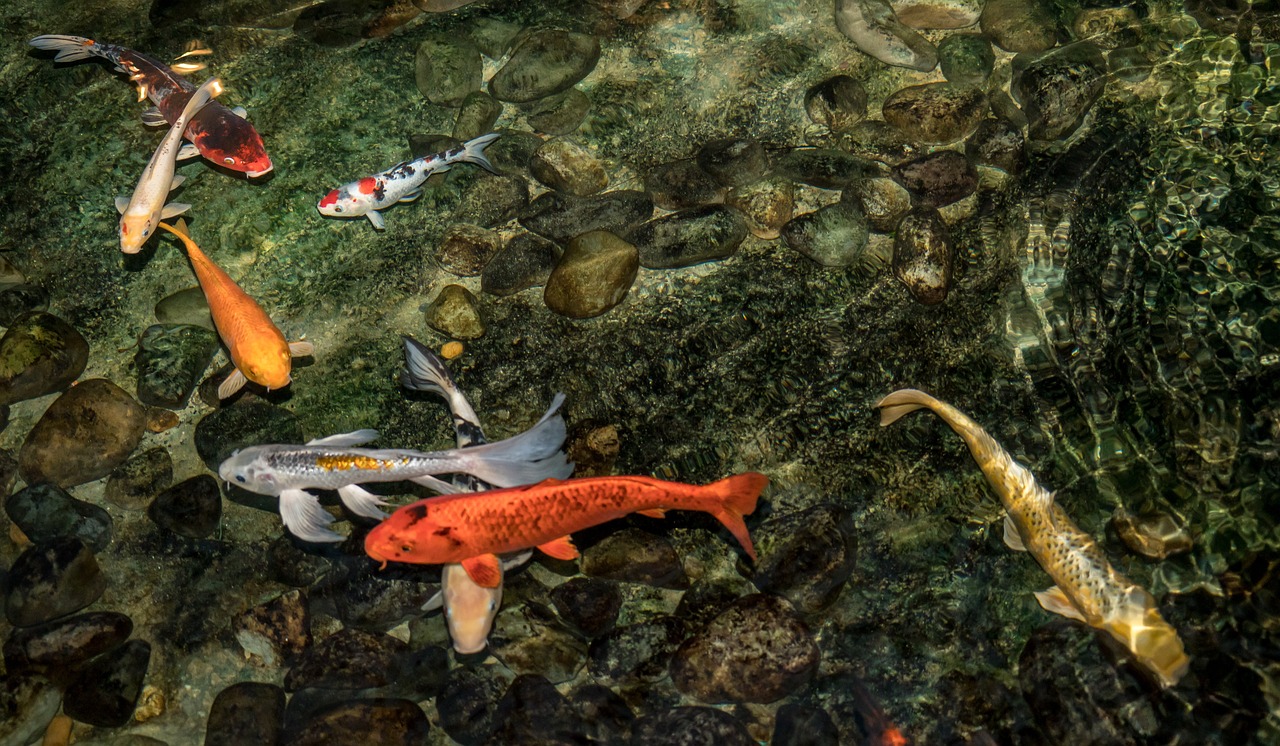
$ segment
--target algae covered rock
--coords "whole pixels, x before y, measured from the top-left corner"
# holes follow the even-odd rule
[[[103,727],[120,727],[129,723],[132,719],[149,665],[151,650],[150,644],[142,640],[130,640],[120,647],[91,661],[68,687],[64,699],[64,712],[70,717],[83,723]]]
[[[490,93],[500,101],[522,103],[544,98],[569,89],[588,75],[595,67],[601,52],[599,39],[591,35],[555,29],[532,31],[518,40],[507,61],[489,82]]]
[[[883,119],[915,142],[934,144],[946,144],[962,139],[972,132],[985,117],[989,108],[986,94],[979,88],[968,86],[958,86],[947,83],[928,83],[903,88],[890,95],[882,106]]]
[[[482,79],[482,63],[480,50],[465,36],[448,33],[429,34],[417,47],[415,62],[415,78],[418,89],[429,102],[438,105],[454,107],[460,106],[469,93],[479,90]]]
[[[451,284],[445,286],[424,310],[426,323],[434,329],[455,339],[468,340],[477,339],[483,336],[486,329],[479,310],[478,301],[472,292],[461,285]]]
[[[714,744],[718,746],[757,746],[758,741],[752,737],[746,726],[728,713],[710,707],[682,706],[640,718],[632,727],[631,746],[669,746],[673,744]]]
[[[28,435],[19,453],[19,471],[28,483],[48,482],[63,487],[70,487],[104,477],[126,460],[141,441],[147,422],[146,409],[125,391],[106,379],[91,379],[73,387],[52,403]]]
[[[749,231],[758,238],[766,240],[779,238],[783,226],[793,217],[795,206],[795,188],[792,182],[786,179],[769,178],[749,185],[732,189],[725,197],[725,204],[738,210],[744,217]]]
[[[215,332],[199,326],[185,324],[175,325],[156,324],[149,327],[140,336],[135,361],[138,371],[138,398],[143,404],[177,409],[183,406],[218,350],[219,338]]]
[[[545,284],[560,256],[560,250],[555,244],[532,233],[523,233],[509,240],[507,244],[486,266],[481,275],[481,287],[483,292],[501,296],[511,295],[525,289]]]
[[[762,179],[768,174],[770,166],[768,155],[762,143],[757,140],[748,138],[726,138],[707,142],[699,150],[696,156],[696,162],[702,169],[723,185],[729,187],[741,187]]]
[[[240,682],[223,689],[215,698],[209,712],[204,741],[205,746],[239,746],[252,743],[278,743],[283,732],[286,698],[286,693],[282,688],[273,684],[253,682]]]
[[[939,46],[940,66],[948,82],[957,85],[983,86],[994,68],[994,54],[990,42],[984,37],[974,34],[956,34],[945,39]]]
[[[908,290],[917,301],[925,305],[932,305],[944,301],[951,287],[954,259],[949,230],[936,209],[919,209],[905,216],[900,223],[895,237],[892,264],[893,274]]]
[[[170,485],[173,477],[173,464],[171,456],[164,447],[155,447],[143,451],[131,457],[112,471],[109,476],[104,491],[104,498],[116,506],[132,510],[140,510],[146,508],[156,494]]]
[[[579,319],[594,317],[609,311],[623,300],[636,278],[639,267],[639,257],[635,246],[607,231],[590,231],[571,240],[544,287],[544,300],[550,309],[562,315]]]
[[[26,283],[0,288],[0,327],[8,327],[24,314],[35,311],[43,311],[47,309],[49,300],[49,292],[40,286]]]
[[[588,197],[575,197],[557,192],[547,192],[534,199],[519,220],[520,224],[530,231],[561,244],[568,242],[571,238],[591,231],[604,230],[619,235],[625,235],[652,215],[654,207],[652,199],[644,192],[629,190],[616,190]]]
[[[9,404],[45,395],[66,388],[85,370],[88,358],[88,345],[83,336],[68,323],[51,314],[35,311],[24,315],[15,320],[0,340],[0,404]]]
[[[478,89],[466,95],[460,104],[452,133],[453,137],[461,141],[468,141],[491,131],[502,112],[502,104],[488,94]]]
[[[924,207],[942,207],[963,199],[976,191],[978,184],[977,170],[964,155],[953,150],[940,150],[894,167],[893,178],[910,193],[914,204]]]
[[[821,265],[831,267],[845,267],[857,262],[869,240],[869,223],[860,205],[855,202],[839,202],[793,218],[781,230],[782,241],[789,247]]]
[[[447,228],[435,253],[435,258],[446,270],[455,275],[466,277],[479,275],[487,264],[501,248],[501,237],[494,231],[474,225],[463,223],[455,223]]]
[[[608,178],[603,162],[585,148],[570,140],[557,138],[546,142],[535,152],[529,163],[530,172],[540,182],[553,189],[582,197],[601,192],[608,184]]]
[[[206,297],[201,287],[195,286],[174,293],[158,301],[153,310],[158,322],[162,324],[189,324],[203,327],[216,332]]]
[[[81,540],[94,552],[101,552],[112,541],[113,523],[109,513],[99,506],[76,499],[54,484],[34,484],[10,496],[5,501],[5,510],[10,519],[34,542],[46,541],[65,536],[73,536]]]
[[[629,236],[635,246],[642,266],[652,269],[680,268],[711,261],[721,260],[733,255],[749,233],[746,220],[738,210],[724,205],[711,205],[680,211],[654,219],[639,226]]]
[[[527,114],[528,123],[535,131],[554,136],[569,134],[577,130],[590,110],[591,102],[587,94],[576,88],[571,88],[561,94],[538,101],[531,105]]]
[[[1026,113],[1028,124],[1028,137],[1034,140],[1052,140],[1066,137],[1076,130],[1089,110],[1103,92],[1107,79],[1107,66],[1100,49],[1090,42],[1079,42],[1030,58],[1015,57],[1010,91]]]
[[[655,204],[664,209],[675,210],[704,205],[721,201],[726,191],[725,187],[713,178],[692,159],[681,159],[656,166],[645,176],[645,185]]]
[[[162,528],[175,534],[194,539],[207,537],[217,529],[221,518],[222,506],[218,480],[208,474],[200,474],[173,485],[157,495],[148,510],[149,517]]]
[[[295,746],[329,746],[333,744],[380,744],[409,746],[426,743],[430,729],[430,722],[419,705],[407,699],[391,698],[357,699],[330,705],[311,715],[294,738],[288,741]]]
[[[106,580],[93,554],[80,540],[73,537],[62,537],[50,541],[33,544],[17,557],[10,569],[6,584],[5,612],[10,623],[17,627],[28,627],[51,621],[72,613],[96,601],[105,590]]]
[[[986,0],[980,19],[982,32],[1004,50],[1015,53],[1040,52],[1051,48],[1056,44],[1057,22],[1050,5],[1040,0]]]
[[[799,512],[774,516],[758,531],[760,556],[753,582],[761,591],[784,597],[803,613],[808,614],[819,612],[833,603],[854,571],[856,560],[856,543],[852,518],[832,505],[821,504]]]
[[[844,130],[856,124],[867,115],[867,93],[862,84],[848,75],[835,75],[811,87],[805,92],[804,107],[811,121],[832,130]]]

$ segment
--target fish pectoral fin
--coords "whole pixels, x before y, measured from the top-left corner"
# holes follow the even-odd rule
[[[340,487],[337,491],[342,502],[351,510],[358,515],[379,520],[383,519],[388,515],[383,511],[377,506],[388,505],[379,496],[368,491],[357,485],[352,484]]]
[[[308,341],[302,340],[290,343],[288,345],[291,357],[305,357],[314,354],[314,344]]]
[[[1006,514],[1003,525],[1003,540],[1007,547],[1015,551],[1019,551],[1023,552],[1027,551],[1015,524],[1011,516]]]
[[[502,559],[501,566],[504,572],[520,566],[527,562],[532,557],[532,550],[528,549]]]
[[[161,219],[168,219],[183,214],[191,208],[191,204],[181,203],[168,203],[163,208],[161,214]]]
[[[247,384],[247,379],[238,368],[233,370],[226,380],[221,383],[218,388],[218,395],[219,399],[226,399],[232,396]]]
[[[369,429],[363,429],[346,433],[337,434],[311,440],[305,444],[311,446],[322,445],[336,447],[348,447],[362,445],[376,440],[379,434],[377,430]]]
[[[287,489],[282,491],[279,497],[279,507],[283,522],[287,529],[298,538],[313,542],[334,542],[343,541],[345,537],[326,528],[334,521],[333,516],[323,509],[315,495],[299,489]]]
[[[176,161],[181,161],[200,157],[200,151],[194,144],[186,143],[179,150],[176,156]]]
[[[128,197],[117,196],[114,201],[115,206],[118,212],[123,216],[129,205],[130,201]]]
[[[1082,622],[1086,621],[1082,614],[1070,601],[1064,592],[1056,585],[1044,591],[1034,592],[1034,595],[1039,603],[1046,611]]]
[[[422,193],[422,189],[417,189],[401,197],[398,201],[402,203],[411,202],[415,201],[421,197]]]
[[[636,511],[638,514],[653,518],[665,518],[666,510],[661,508],[654,508],[650,509]]]
[[[366,213],[366,216],[375,229],[380,231],[385,229],[385,222],[381,214],[375,210],[371,210]]]
[[[180,187],[186,181],[186,176],[181,174],[175,174],[171,180],[169,186],[169,190],[172,191]]]
[[[571,537],[566,535],[552,541],[536,546],[540,551],[556,559],[565,560],[571,560],[575,559],[579,556],[579,552],[573,544]]]
[[[442,494],[458,494],[468,491],[464,489],[431,475],[422,475],[424,476],[414,477],[409,480],[419,485],[426,487]]]
[[[485,588],[497,588],[502,582],[502,570],[497,556],[489,553],[467,559],[461,562],[463,568],[471,579],[478,585]]]
[[[140,116],[141,121],[144,126],[153,127],[167,127],[169,123],[157,107],[153,107],[144,111]]]
[[[238,106],[231,108],[231,112],[237,116],[243,119],[247,119],[247,110],[243,107]]]
[[[443,595],[443,591],[438,591],[424,604],[420,607],[422,611],[431,611],[442,608],[444,604]]]

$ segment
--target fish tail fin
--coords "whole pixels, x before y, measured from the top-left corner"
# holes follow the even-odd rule
[[[572,472],[573,465],[561,449],[566,436],[566,428],[563,418],[555,412],[564,401],[564,394],[558,393],[547,411],[537,424],[520,434],[498,442],[468,447],[457,452],[466,464],[466,472],[497,487],[509,487],[536,483],[548,478],[566,479]]]
[[[180,218],[172,225],[162,221],[158,223],[159,227],[171,233],[179,238],[186,248],[189,254],[194,250],[199,254],[199,251],[190,235],[186,222],[184,218]]]
[[[451,398],[451,391],[456,389],[451,376],[441,359],[425,346],[410,336],[402,336],[405,353],[405,366],[400,373],[400,382],[403,387],[413,390],[431,392],[447,399]]]
[[[874,406],[880,408],[881,419],[880,423],[882,427],[891,424],[907,414],[922,408],[933,408],[938,402],[935,398],[921,391],[914,389],[901,389],[886,396]]]
[[[179,118],[184,121],[189,121],[198,111],[223,92],[223,88],[218,78],[210,78],[198,88],[188,101]]]
[[[733,534],[753,561],[757,558],[756,552],[743,517],[755,511],[759,496],[768,483],[768,479],[765,475],[754,472],[746,472],[725,478],[701,488],[702,493],[713,502],[714,506],[709,512]]]
[[[497,170],[484,154],[483,150],[494,141],[499,138],[502,134],[494,132],[472,139],[464,144],[464,153],[457,160],[463,162],[467,162],[478,165],[491,172],[497,174]]]
[[[32,38],[28,43],[35,48],[46,51],[57,51],[54,62],[72,62],[95,56],[103,56],[100,51],[100,46],[94,40],[79,36],[65,35],[43,35]]]
[[[1102,627],[1126,647],[1142,666],[1154,674],[1164,688],[1175,685],[1185,674],[1189,667],[1189,659],[1175,628],[1162,618],[1151,595],[1142,588],[1135,586],[1129,589],[1127,599],[1112,616],[1103,621]]]

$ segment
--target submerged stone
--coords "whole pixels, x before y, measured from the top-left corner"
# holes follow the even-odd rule
[[[610,310],[622,302],[636,278],[639,267],[639,257],[635,246],[607,231],[596,230],[580,235],[570,241],[559,261],[549,276],[544,289],[544,302],[552,311],[571,318],[580,319],[598,316]]]
[[[426,715],[416,703],[406,699],[378,698],[352,700],[329,706],[311,716],[296,736],[288,741],[293,746],[363,746],[370,744],[393,746],[416,746],[427,742],[431,725]]]
[[[189,324],[216,331],[205,295],[202,288],[198,286],[184,289],[164,298],[155,305],[154,313],[158,322],[162,324]]]
[[[839,732],[830,715],[825,711],[817,707],[803,704],[789,703],[779,708],[777,712],[771,746],[839,746]]]
[[[1026,166],[1028,161],[1024,137],[1021,130],[1004,119],[989,118],[983,121],[965,142],[965,153],[974,164],[1000,169],[1012,175],[1020,174]]]
[[[64,697],[63,708],[66,715],[80,722],[101,727],[122,727],[131,721],[143,686],[151,654],[151,644],[141,640],[130,640],[120,647],[91,661],[68,687]]]
[[[859,179],[878,175],[879,171],[874,164],[860,157],[832,149],[796,148],[776,160],[775,167],[777,174],[802,183],[826,189],[840,189]]]
[[[759,239],[772,240],[780,236],[782,227],[793,217],[795,205],[794,194],[795,188],[792,182],[786,179],[766,179],[746,186],[734,188],[725,196],[725,204],[738,210],[744,216],[748,230]]]
[[[575,689],[569,696],[570,702],[585,720],[588,727],[588,737],[593,738],[598,742],[609,743],[619,742],[635,720],[635,716],[628,704],[622,697],[608,688],[594,683],[589,683]]]
[[[621,581],[640,583],[660,587],[682,590],[688,588],[689,583],[680,559],[673,546],[664,537],[629,527],[608,536],[584,551],[581,560],[581,571],[586,576]]]
[[[570,627],[589,639],[609,633],[614,627],[622,604],[622,597],[615,582],[581,577],[575,577],[552,589],[549,596],[560,618]]]
[[[8,497],[5,502],[6,513],[31,541],[40,542],[67,536],[78,538],[95,553],[100,552],[110,543],[113,531],[112,519],[107,511],[96,505],[76,499],[59,487],[51,484],[37,484],[26,488]]]
[[[889,178],[875,178],[858,181],[844,190],[841,197],[841,202],[856,202],[862,209],[867,218],[872,230],[879,233],[891,233],[895,231],[900,220],[911,208],[911,196],[906,189]]]
[[[28,312],[43,311],[48,309],[49,293],[41,286],[26,283],[0,288],[0,327],[9,327],[20,317]]]
[[[0,679],[0,725],[0,744],[7,746],[25,746],[39,740],[53,718],[57,715],[62,698],[61,691],[42,676],[10,673]]]
[[[274,668],[291,661],[305,650],[311,643],[310,613],[306,594],[301,590],[295,589],[248,610],[233,619],[231,625],[236,638],[246,654],[257,657],[265,667]],[[283,692],[280,702],[283,709]]]
[[[562,245],[575,237],[591,231],[602,230],[624,236],[653,214],[653,202],[649,195],[641,191],[617,190],[589,197],[577,197],[557,192],[547,192],[533,200],[518,222],[528,230]]]
[[[270,683],[240,682],[223,689],[215,698],[209,712],[205,735],[204,746],[246,746],[252,744],[278,744],[283,733],[286,698],[286,692],[280,687]]]
[[[200,420],[196,425],[194,439],[197,452],[205,464],[212,471],[216,473],[219,465],[238,449],[261,444],[298,444],[304,441],[298,418],[291,412],[263,401],[242,402],[215,410]]]
[[[443,268],[456,276],[478,276],[501,247],[501,238],[495,231],[464,223],[456,223],[447,227],[435,252],[435,258]]]
[[[553,612],[540,604],[530,601],[515,608],[509,608],[498,616],[489,643],[493,655],[515,674],[536,674],[557,684],[573,679],[586,661],[587,647],[585,643],[561,626]]]
[[[478,746],[489,743],[497,725],[496,718],[498,703],[514,677],[500,665],[481,665],[471,668],[458,667],[451,670],[443,687],[436,699],[436,707],[440,715],[440,726],[451,738],[465,746]]]
[[[867,219],[858,203],[840,202],[822,208],[817,211],[795,217],[782,228],[781,235],[783,242],[789,247],[821,265],[831,267],[845,267],[857,262],[866,246],[869,238],[869,228]]]
[[[48,482],[63,487],[69,487],[102,478],[127,459],[141,440],[146,426],[146,410],[133,397],[107,379],[91,379],[71,388],[52,403],[28,435],[19,453],[20,473],[29,484]]]
[[[146,405],[178,409],[182,408],[219,348],[219,336],[214,332],[196,325],[156,325],[149,326],[140,336],[135,361],[138,371],[138,399]]]
[[[1160,560],[1190,551],[1193,547],[1194,542],[1188,531],[1169,513],[1157,511],[1142,513],[1137,515],[1129,513],[1121,506],[1113,514],[1111,523],[1119,537],[1130,550],[1147,558]]]
[[[931,144],[946,144],[960,140],[969,135],[987,115],[989,108],[986,94],[980,88],[969,86],[958,86],[947,83],[927,83],[900,89],[888,97],[881,107],[884,120],[904,134],[912,141]]]
[[[923,209],[914,211],[903,218],[895,235],[892,264],[893,274],[908,290],[917,301],[925,305],[934,305],[944,301],[951,287],[954,257],[949,230],[936,209]]]
[[[452,134],[454,138],[463,141],[468,141],[490,132],[502,113],[502,104],[485,92],[477,90],[468,94],[460,103]]]
[[[1028,137],[1034,140],[1055,140],[1067,137],[1077,129],[1087,113],[1103,92],[1107,79],[1107,64],[1098,47],[1088,42],[1077,42],[1031,58],[1017,57],[1013,63],[1013,79],[1009,90],[1024,110],[1028,121]]]
[[[888,0],[837,0],[835,7],[835,19],[837,28],[856,45],[860,51],[886,64],[926,72],[937,66],[937,51],[931,43],[917,32],[898,20]]]
[[[939,46],[940,65],[943,73],[949,83],[960,86],[984,86],[994,67],[994,53],[990,43],[985,37],[975,34],[956,34],[945,39]]]
[[[468,340],[478,339],[483,336],[486,330],[485,324],[479,309],[478,300],[472,292],[461,285],[450,284],[442,288],[435,298],[424,308],[425,320],[428,326],[455,339]]]
[[[654,219],[639,226],[630,235],[630,241],[635,245],[641,266],[651,269],[671,269],[724,259],[734,254],[748,234],[745,218],[736,209],[722,205],[710,205],[680,211]]]
[[[454,213],[454,220],[461,223],[468,223],[485,228],[491,228],[507,222],[522,212],[529,205],[529,189],[527,181],[519,176],[499,176],[495,175],[488,178],[478,179],[472,182],[463,193],[461,201]]]
[[[553,189],[582,197],[598,193],[607,187],[608,179],[604,164],[588,150],[568,139],[556,138],[547,141],[535,152],[529,163],[530,172],[540,182]]]
[[[686,628],[696,630],[702,628],[713,619],[718,616],[743,595],[743,591],[751,587],[743,581],[735,582],[725,579],[704,579],[696,583],[682,596],[673,615],[685,621]]]
[[[45,673],[64,678],[80,664],[100,654],[116,648],[127,640],[133,629],[132,619],[123,614],[109,610],[76,615],[36,626],[13,630],[5,642],[3,650],[6,669],[11,672],[32,668],[44,669]]]
[[[119,507],[132,510],[142,510],[149,506],[155,495],[170,485],[173,477],[173,461],[167,450],[162,447],[153,447],[133,456],[113,470],[108,477],[104,491],[104,499]]]
[[[691,159],[683,159],[659,165],[649,172],[645,179],[645,185],[655,204],[663,209],[677,210],[719,202],[724,196],[726,188],[712,177]]]
[[[883,120],[865,120],[847,130],[839,133],[836,138],[840,148],[858,156],[893,166],[922,154],[925,150],[922,146],[912,142],[908,135]]]
[[[0,339],[0,404],[9,404],[46,395],[66,388],[84,371],[88,358],[88,345],[83,336],[68,323],[53,315],[40,311],[24,315],[13,321]]]
[[[106,581],[92,552],[78,538],[64,537],[33,545],[20,554],[10,569],[7,580],[6,613],[8,619],[15,627],[28,627],[51,621],[72,613],[92,603],[101,596],[106,586]]]
[[[380,15],[387,5],[386,0],[329,0],[304,9],[298,16],[293,25],[293,32],[319,46],[337,48],[352,46],[365,38],[365,26]]]
[[[508,744],[543,743],[584,743],[588,729],[584,718],[556,688],[553,684],[543,677],[531,674],[516,676],[498,703],[495,718],[494,742]]]
[[[942,207],[958,201],[977,191],[978,177],[976,169],[964,155],[953,150],[940,150],[894,167],[893,178],[911,194],[914,204],[923,207]]]
[[[148,510],[149,517],[160,527],[178,535],[193,539],[205,538],[216,531],[221,521],[222,501],[218,480],[208,474],[201,474],[173,485],[157,495]]]
[[[571,88],[562,94],[541,100],[530,106],[526,116],[529,124],[534,130],[552,136],[568,135],[576,131],[590,110],[591,102],[587,94],[576,88]]]
[[[856,563],[856,543],[852,517],[830,505],[822,504],[802,511],[774,516],[757,531],[760,559],[752,581],[762,591],[784,597],[805,614],[817,613],[833,603],[854,571]]]
[[[770,165],[768,156],[762,143],[756,140],[741,138],[730,138],[710,141],[704,144],[699,150],[696,156],[697,164],[707,173],[723,185],[729,187],[739,187],[748,185],[763,178],[769,173]]]
[[[497,60],[505,56],[522,29],[520,25],[485,16],[481,16],[470,19],[466,29],[469,36],[483,54],[493,60]],[[422,0],[426,2],[435,2],[439,0]],[[457,2],[460,0],[446,0],[450,2]]]
[[[804,102],[805,110],[811,121],[832,130],[841,130],[849,128],[865,118],[867,111],[867,93],[861,83],[848,75],[835,75],[811,87],[805,93]]]
[[[708,707],[683,706],[640,718],[632,727],[631,746],[671,746],[675,744],[714,744],[718,746],[757,746],[757,741],[753,738],[745,725],[726,712]]]
[[[393,637],[347,628],[339,631],[303,651],[285,676],[284,685],[287,692],[311,687],[327,689],[359,689],[384,686],[395,680],[397,661],[408,653],[407,645]]]
[[[595,67],[601,52],[599,39],[591,35],[555,29],[531,31],[518,40],[507,61],[489,82],[489,90],[496,99],[507,102],[522,103],[544,98],[569,89],[588,75]]]
[[[672,655],[684,640],[685,628],[684,620],[671,616],[660,616],[621,627],[593,640],[588,649],[588,670],[592,678],[607,685],[655,681],[665,676]]]
[[[916,29],[956,29],[970,26],[978,22],[983,6],[983,0],[891,0],[891,5],[898,20],[907,26]]]
[[[985,0],[980,19],[982,33],[1004,50],[1015,53],[1040,52],[1052,48],[1057,42],[1057,23],[1050,6],[1040,0]]]
[[[481,288],[484,292],[500,296],[511,295],[528,288],[544,285],[549,277],[561,253],[557,245],[532,233],[526,232],[512,238],[507,244],[486,266],[481,275]]]
[[[466,36],[442,32],[428,35],[417,47],[415,62],[415,79],[418,89],[431,104],[453,107],[460,106],[468,94],[479,90],[482,80],[482,63],[480,51]]]

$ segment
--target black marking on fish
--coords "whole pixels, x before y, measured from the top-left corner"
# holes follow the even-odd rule
[[[451,527],[446,526],[437,529],[432,533],[436,536],[439,536],[448,540],[452,546],[457,547],[461,546],[462,542],[451,535],[452,529]]]
[[[404,509],[405,514],[409,517],[409,521],[406,525],[406,528],[412,526],[418,522],[426,518],[428,511],[426,504],[415,504],[409,506]]]

